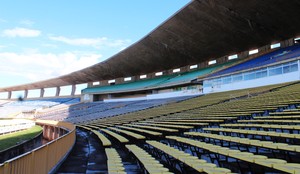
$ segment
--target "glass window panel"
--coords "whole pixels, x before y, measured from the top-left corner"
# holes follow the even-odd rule
[[[283,69],[283,73],[287,73],[291,72],[291,66],[284,66]]]
[[[222,83],[225,84],[231,83],[231,77],[226,77],[222,79]]]
[[[220,78],[213,80],[213,85],[220,85],[222,82],[221,78]]]
[[[255,79],[255,72],[253,73],[248,73],[244,75],[244,80],[250,80]]]
[[[236,82],[244,80],[243,79],[243,78],[242,74],[240,74],[232,76],[232,82]]]
[[[264,71],[260,71],[256,72],[256,77],[254,78],[258,78],[267,77],[267,71],[266,70]]]
[[[290,67],[291,72],[299,71],[298,70],[298,64],[295,64],[291,65],[291,69]]]
[[[278,68],[270,69],[269,72],[269,76],[277,75],[282,74],[282,67],[280,67]]]

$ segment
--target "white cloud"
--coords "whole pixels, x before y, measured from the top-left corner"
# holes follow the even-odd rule
[[[54,44],[50,44],[46,43],[41,45],[44,47],[51,48],[58,48],[58,46]]]
[[[96,48],[109,47],[123,47],[128,45],[131,41],[128,39],[123,40],[121,39],[116,40],[110,39],[106,37],[90,38],[70,38],[62,36],[50,36],[49,38],[50,40],[62,42],[66,44],[78,46],[91,46]]]
[[[20,24],[28,26],[32,26],[35,22],[31,20],[27,19],[23,19],[25,20],[22,20],[21,19]]]
[[[98,54],[90,53],[68,52],[57,54],[50,53],[44,54],[32,51],[30,52],[20,54],[9,52],[0,52],[1,61],[0,68],[0,74],[7,74],[7,77],[21,77],[26,79],[26,83],[29,83],[35,81],[43,80],[56,77],[76,71],[95,64],[99,62],[102,56],[102,55]]]
[[[7,29],[2,32],[2,36],[7,37],[38,37],[41,33],[41,31],[32,29],[22,28],[17,27],[12,29]]]

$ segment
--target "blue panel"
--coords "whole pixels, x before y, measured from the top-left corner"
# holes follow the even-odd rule
[[[210,75],[209,77],[231,73],[242,70],[245,70],[270,64],[273,63],[278,62],[289,59],[294,58],[300,55],[300,45],[296,45],[285,48],[282,48],[272,52],[247,61],[239,64],[220,71]]]

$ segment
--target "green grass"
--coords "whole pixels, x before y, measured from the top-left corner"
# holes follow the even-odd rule
[[[38,134],[42,132],[42,127],[38,126],[35,126],[29,129],[17,132],[4,135],[0,135],[0,151],[2,151],[15,145],[19,144],[23,142],[31,139],[38,135]]]

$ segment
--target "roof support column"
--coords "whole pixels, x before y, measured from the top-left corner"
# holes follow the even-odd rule
[[[294,38],[290,38],[292,39],[285,40],[280,42],[280,46],[283,48],[294,45]]]
[[[41,88],[40,93],[40,98],[43,98],[44,96],[44,92],[45,92],[44,88]]]
[[[60,87],[58,87],[60,86],[56,87],[56,92],[55,96],[58,97],[59,97],[60,93]]]
[[[92,87],[93,85],[92,81],[91,83],[90,81],[88,84],[87,82],[87,87]]]
[[[72,86],[71,96],[74,96],[75,94],[76,89],[76,85],[74,83]]]
[[[204,61],[199,64],[198,63],[198,67],[199,69],[208,67],[208,61]]]
[[[216,59],[217,60],[217,64],[221,64],[227,62],[228,60],[228,56],[224,56]]]
[[[12,93],[12,91],[9,91],[8,94],[8,98],[6,99],[11,99]]]
[[[263,52],[263,53],[269,50],[270,49],[270,45],[265,45],[265,46],[258,48],[258,52],[261,53],[259,52]]]
[[[27,99],[28,95],[28,91],[29,90],[25,89],[24,94],[24,99]]]
[[[185,66],[180,68],[180,73],[186,72],[190,71],[189,66]]]
[[[243,59],[248,57],[249,55],[249,51],[246,51],[239,53],[238,56],[239,59]]]

